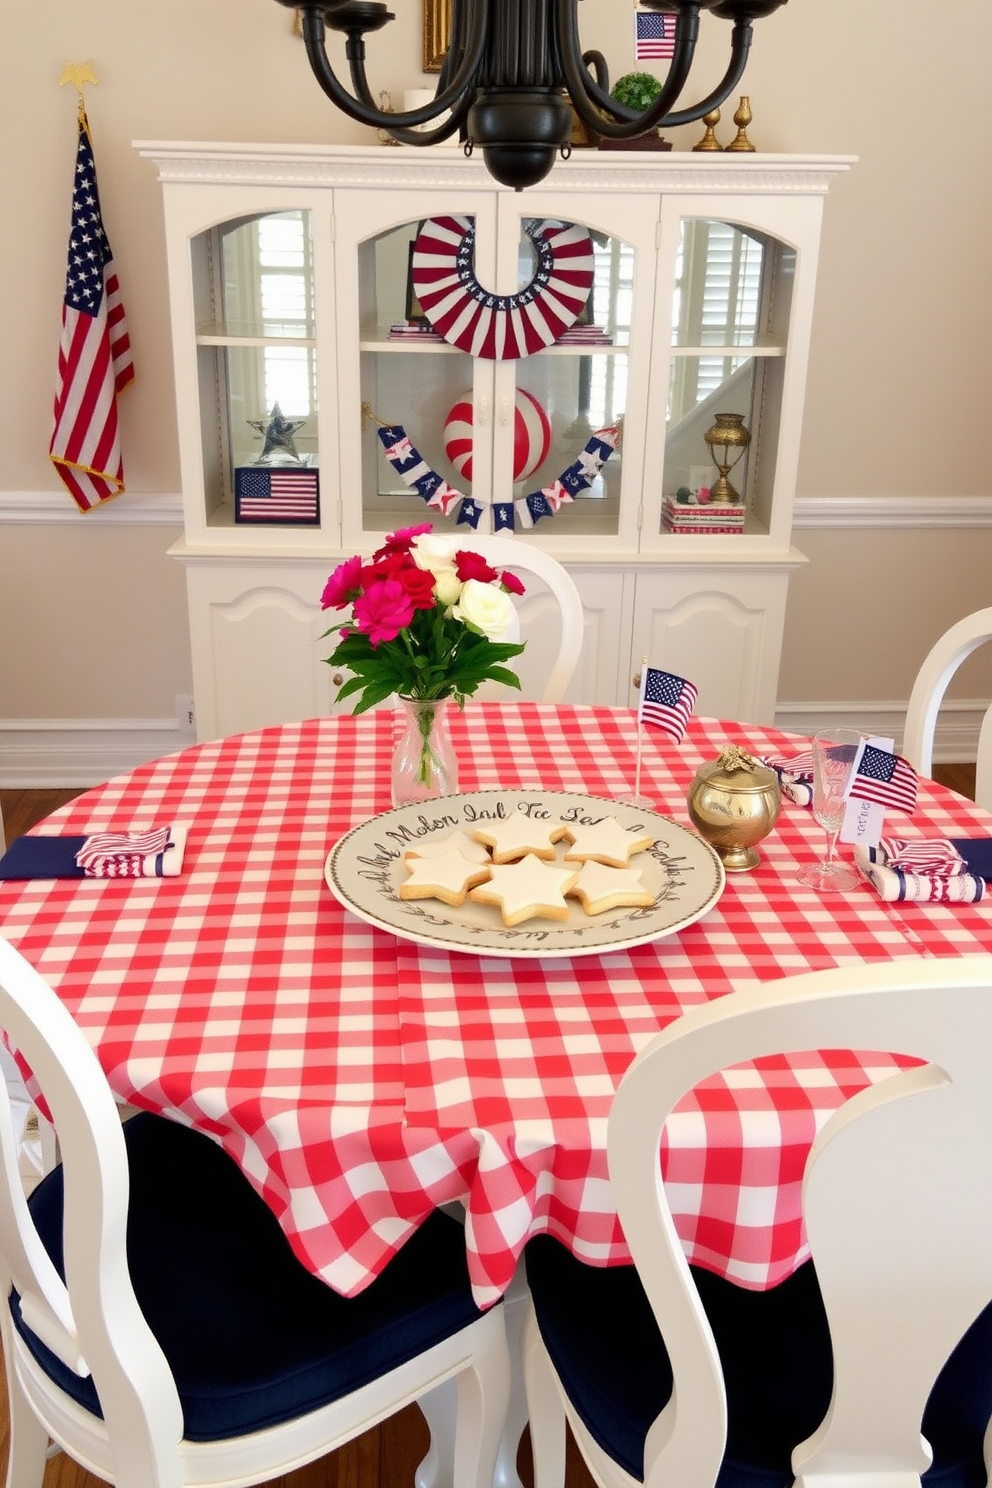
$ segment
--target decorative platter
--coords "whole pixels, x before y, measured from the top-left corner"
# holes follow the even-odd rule
[[[653,812],[610,799],[538,789],[526,790],[489,790],[458,794],[393,810],[361,824],[338,841],[325,861],[325,882],[341,904],[365,921],[418,944],[478,954],[538,958],[601,954],[675,934],[707,913],[719,899],[725,885],[724,868],[717,854],[704,840],[676,822]],[[590,825],[612,816],[626,831],[657,838],[650,848],[631,856],[628,866],[641,870],[644,884],[654,897],[650,906],[616,908],[592,917],[572,898],[567,921],[535,916],[511,928],[504,925],[498,906],[467,901],[457,909],[435,899],[400,900],[397,887],[409,875],[402,856],[416,847],[510,817],[519,811],[541,824]],[[560,862],[568,846],[567,839],[555,845]]]

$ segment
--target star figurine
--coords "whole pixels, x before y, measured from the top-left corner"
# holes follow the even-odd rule
[[[246,421],[263,436],[264,444],[259,460],[264,461],[274,452],[281,452],[292,461],[300,461],[293,437],[297,430],[306,423],[306,419],[288,420],[283,415],[277,401],[268,419]]]

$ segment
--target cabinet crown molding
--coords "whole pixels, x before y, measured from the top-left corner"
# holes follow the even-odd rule
[[[161,182],[175,183],[276,183],[309,187],[338,185],[436,189],[447,186],[495,188],[480,156],[468,159],[456,146],[410,147],[345,146],[133,141],[137,153],[155,162]],[[610,152],[606,157],[591,149],[578,149],[565,161],[558,161],[544,186],[551,190],[615,191],[619,187],[632,192],[821,195],[827,192],[834,177],[847,171],[857,161],[855,156],[761,154],[715,160],[688,152],[667,154],[646,164],[642,152]]]

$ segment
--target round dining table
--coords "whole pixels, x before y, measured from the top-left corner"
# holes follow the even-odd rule
[[[188,832],[182,869],[176,878],[0,880],[0,930],[50,982],[89,1038],[119,1099],[193,1125],[221,1142],[275,1212],[301,1262],[346,1296],[362,1290],[436,1205],[464,1206],[470,1275],[480,1306],[506,1293],[527,1238],[547,1230],[592,1265],[630,1261],[609,1190],[604,1139],[615,1086],[638,1050],[683,1009],[755,982],[828,967],[908,956],[945,956],[992,950],[992,907],[981,903],[885,903],[869,885],[821,896],[799,883],[796,870],[825,851],[825,835],[808,808],[787,800],[752,872],[728,874],[722,894],[698,920],[645,943],[607,947],[599,954],[514,956],[422,943],[356,916],[325,883],[327,855],[350,830],[390,809],[390,762],[400,715],[383,708],[363,715],[314,719],[196,745],[90,789],[35,828],[42,834],[77,834],[183,824]],[[669,1120],[661,1162],[687,1257],[751,1289],[775,1286],[808,1256],[800,1215],[803,1166],[813,1137],[841,1102],[900,1063],[898,1053],[832,1050],[738,1067],[698,1087]],[[695,717],[680,743],[623,709],[509,701],[470,704],[452,716],[462,792],[497,789],[581,793],[603,814],[633,787],[640,752],[639,788],[657,813],[688,828],[687,793],[698,766],[734,743],[757,755],[790,754],[807,742],[770,728]],[[992,818],[956,794],[923,780],[913,817],[891,819],[903,836],[988,836]]]

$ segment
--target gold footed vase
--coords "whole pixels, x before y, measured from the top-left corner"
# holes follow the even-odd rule
[[[687,802],[692,823],[700,834],[718,853],[727,872],[740,872],[752,870],[761,860],[755,846],[770,834],[778,819],[781,803],[780,787],[776,773],[736,746],[730,746],[716,759],[699,767],[689,792]]]

